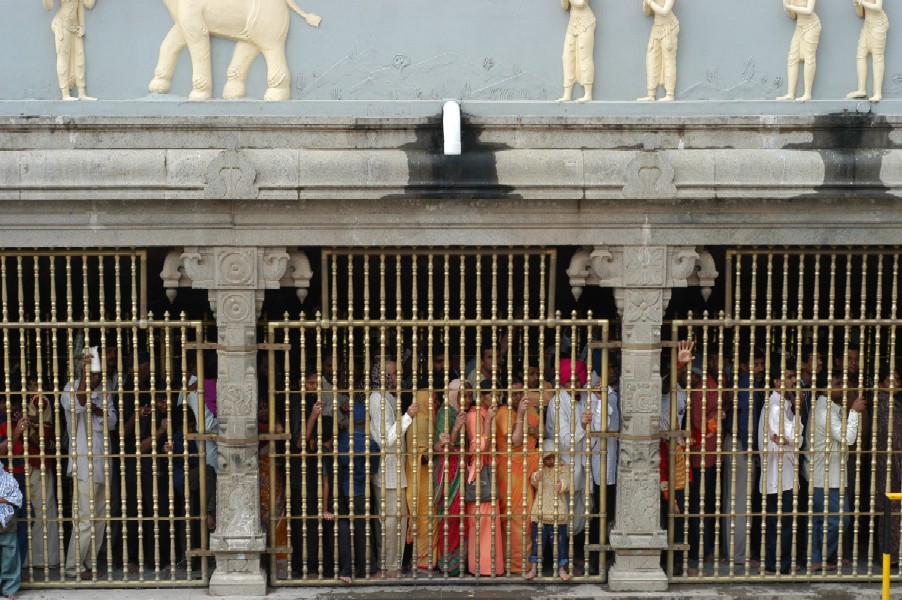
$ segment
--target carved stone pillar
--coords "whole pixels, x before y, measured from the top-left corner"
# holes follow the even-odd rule
[[[218,355],[217,396],[219,428],[216,441],[218,446],[217,481],[217,529],[211,537],[211,550],[215,553],[217,564],[210,582],[210,595],[266,595],[266,581],[260,559],[266,547],[266,538],[260,522],[260,507],[257,429],[257,319],[262,305],[264,290],[280,287],[281,283],[299,286],[305,295],[310,276],[309,262],[302,252],[289,253],[283,248],[215,247],[211,248],[187,248],[171,252],[166,260],[162,277],[173,299],[176,286],[208,289],[210,305],[216,314]]]
[[[617,511],[610,541],[616,552],[616,559],[607,576],[611,591],[665,591],[669,582],[660,566],[660,552],[667,547],[667,534],[660,528],[659,453],[661,398],[660,354],[662,320],[673,288],[701,284],[709,289],[716,275],[710,255],[693,247],[645,246],[584,248],[575,255],[568,272],[576,296],[585,284],[614,288],[615,298],[622,320],[622,370],[620,384],[621,433],[617,486]]]

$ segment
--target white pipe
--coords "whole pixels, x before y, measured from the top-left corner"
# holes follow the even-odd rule
[[[450,100],[445,102],[443,109],[444,150],[444,155],[461,155],[461,133],[460,106],[455,100]]]

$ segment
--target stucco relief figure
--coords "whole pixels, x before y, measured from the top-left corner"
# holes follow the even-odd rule
[[[97,100],[87,95],[86,89],[84,35],[85,31],[85,9],[93,9],[96,0],[60,0],[60,8],[50,23],[54,36],[57,56],[56,67],[58,82],[63,100]],[[52,11],[55,5],[55,0],[42,0],[46,11]],[[73,87],[77,88],[77,97],[73,97],[70,92]]]
[[[816,56],[821,30],[821,23],[814,11],[816,0],[782,0],[784,9],[790,17],[797,21],[788,56],[788,93],[776,100],[797,100],[803,102],[812,99],[812,92],[816,69]],[[805,62],[804,81],[804,94],[796,99],[796,95],[800,66],[801,62]]]
[[[647,95],[637,99],[641,101],[652,101],[656,100],[658,86],[663,85],[665,89],[665,97],[660,101],[673,101],[675,97],[677,48],[680,23],[673,11],[674,0],[643,0],[643,10],[647,16],[654,16],[654,20],[647,49],[646,61],[647,75]]]
[[[318,27],[321,20],[319,16],[303,12],[293,0],[163,0],[175,23],[161,45],[159,61],[148,90],[155,93],[165,93],[169,91],[178,56],[183,48],[188,47],[193,69],[192,88],[189,98],[193,100],[209,99],[212,95],[211,35],[232,39],[237,42],[228,71],[223,96],[228,99],[243,98],[246,93],[246,78],[253,62],[259,54],[263,53],[268,69],[268,88],[264,96],[264,100],[288,100],[290,96],[290,73],[285,54],[285,47],[290,21],[289,8],[303,17],[310,26]]]
[[[853,0],[853,4],[858,16],[864,19],[858,44],[857,53],[857,68],[858,86],[856,90],[848,94],[848,98],[866,98],[867,66],[867,55],[871,54],[873,66],[873,94],[869,101],[876,102],[882,100],[882,93],[885,68],[885,49],[889,24],[888,18],[883,9],[883,0]]]
[[[589,5],[589,0],[561,0],[562,8],[570,12],[569,21],[564,43],[563,58],[564,94],[557,102],[564,102],[571,101],[573,87],[577,82],[583,87],[584,95],[576,102],[588,102],[592,100],[592,87],[594,80],[594,43],[596,23],[596,18]]]

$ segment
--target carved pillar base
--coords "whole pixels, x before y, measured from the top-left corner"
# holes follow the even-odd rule
[[[608,578],[608,585],[611,592],[662,592],[668,590],[668,580],[666,575],[660,567],[660,551],[648,555],[641,550],[631,551],[618,549],[616,563],[609,569]]]
[[[208,593],[212,596],[265,596],[267,592],[266,577],[261,568],[258,553],[255,560],[244,560],[241,554],[236,554],[235,558],[227,559],[218,558],[217,569],[210,578]],[[248,568],[246,572],[240,569]]]

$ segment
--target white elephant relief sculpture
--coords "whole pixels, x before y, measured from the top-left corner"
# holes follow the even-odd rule
[[[159,60],[149,90],[154,93],[166,93],[170,91],[172,78],[180,51],[187,46],[193,67],[192,88],[189,98],[193,100],[208,100],[212,95],[211,34],[236,41],[233,57],[227,72],[227,79],[222,96],[227,99],[237,99],[245,96],[247,75],[253,62],[260,53],[264,55],[268,70],[268,86],[264,100],[290,100],[290,74],[285,53],[285,45],[290,23],[290,9],[302,16],[309,25],[317,28],[322,20],[319,16],[303,12],[293,0],[163,0],[175,23],[161,44]]]

